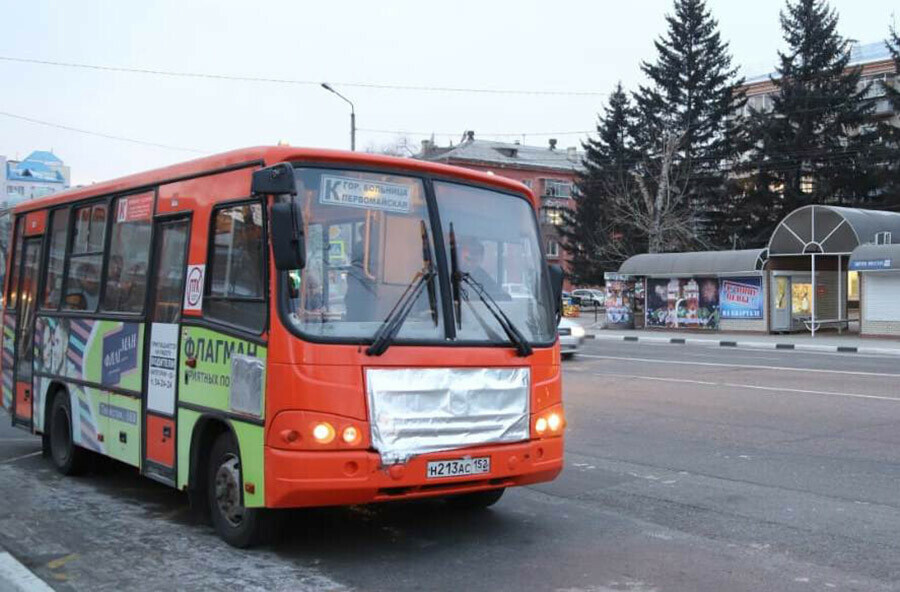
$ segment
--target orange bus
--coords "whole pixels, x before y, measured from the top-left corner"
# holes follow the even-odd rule
[[[539,238],[535,197],[519,182],[455,167],[375,155],[283,147],[238,150],[22,203],[15,208],[3,311],[2,400],[15,424],[42,436],[44,453],[64,475],[83,472],[91,454],[105,455],[136,467],[143,475],[187,492],[192,505],[208,513],[221,538],[238,547],[253,544],[267,530],[273,508],[354,504],[440,496],[461,507],[485,507],[497,501],[507,487],[551,480],[562,470],[564,424],[558,339],[562,270],[546,263]]]

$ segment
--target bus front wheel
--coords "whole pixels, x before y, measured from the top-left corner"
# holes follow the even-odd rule
[[[60,390],[54,398],[51,409],[49,427],[49,454],[57,470],[64,475],[75,475],[83,473],[87,466],[87,451],[75,445],[73,438],[71,405],[68,393]]]
[[[472,510],[483,509],[492,506],[500,500],[506,489],[504,488],[490,490],[456,495],[446,498],[447,503],[452,507],[460,509]]]
[[[238,446],[233,435],[228,432],[222,434],[216,439],[211,452],[207,478],[208,502],[213,525],[221,538],[234,547],[246,548],[261,542],[267,530],[265,508],[246,508],[244,504],[240,454]]]

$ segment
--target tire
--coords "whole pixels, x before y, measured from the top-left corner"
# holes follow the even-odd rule
[[[239,448],[232,433],[227,432],[218,436],[212,448],[207,468],[207,496],[212,524],[221,538],[230,545],[239,548],[247,548],[263,542],[269,531],[266,510],[261,508],[245,508],[243,504],[243,483]]]
[[[476,510],[485,509],[493,505],[499,501],[505,492],[505,488],[494,489],[465,494],[460,494],[446,498],[447,504],[453,508],[464,510]]]
[[[54,398],[51,408],[48,440],[49,446],[49,455],[54,465],[62,475],[78,475],[84,473],[88,464],[88,451],[76,445],[73,440],[71,407],[69,395],[66,391],[60,391]]]

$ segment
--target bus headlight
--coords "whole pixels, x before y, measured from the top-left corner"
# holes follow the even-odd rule
[[[358,428],[352,425],[345,427],[342,433],[342,439],[344,443],[352,445],[358,443],[361,438],[361,434]]]
[[[329,422],[320,422],[314,426],[312,434],[315,441],[321,444],[327,444],[333,441],[335,437],[335,429]]]
[[[561,405],[555,405],[550,408],[543,411],[534,419],[533,430],[533,434],[537,437],[548,437],[561,436],[566,426],[564,413]]]
[[[562,426],[562,419],[560,415],[556,413],[551,413],[548,417],[546,421],[549,428],[552,432],[557,432]]]

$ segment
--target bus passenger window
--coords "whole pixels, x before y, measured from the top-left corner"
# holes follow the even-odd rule
[[[106,282],[102,308],[107,311],[138,313],[142,311],[146,293],[151,236],[151,219],[153,208],[153,193],[117,198],[115,208],[116,215],[113,224]]]
[[[64,263],[68,226],[68,209],[54,211],[51,215],[51,231],[49,255],[46,271],[47,275],[45,283],[42,307],[46,309],[55,309],[59,306],[62,294],[62,286]]]
[[[64,308],[68,310],[87,311],[94,312],[99,302],[99,296],[106,222],[106,204],[96,204],[75,210],[75,223],[71,254],[65,283]]]
[[[19,272],[21,263],[24,233],[23,234],[24,215],[20,215],[17,220],[15,225],[14,246],[14,252],[9,277],[9,284],[8,297],[6,303],[7,309],[15,309],[17,305],[18,295]]]
[[[264,329],[266,315],[264,282],[264,246],[262,230],[262,206],[258,203],[246,203],[239,205],[222,208],[215,211],[213,223],[213,236],[209,259],[210,281],[204,304],[205,316],[260,332]]]

